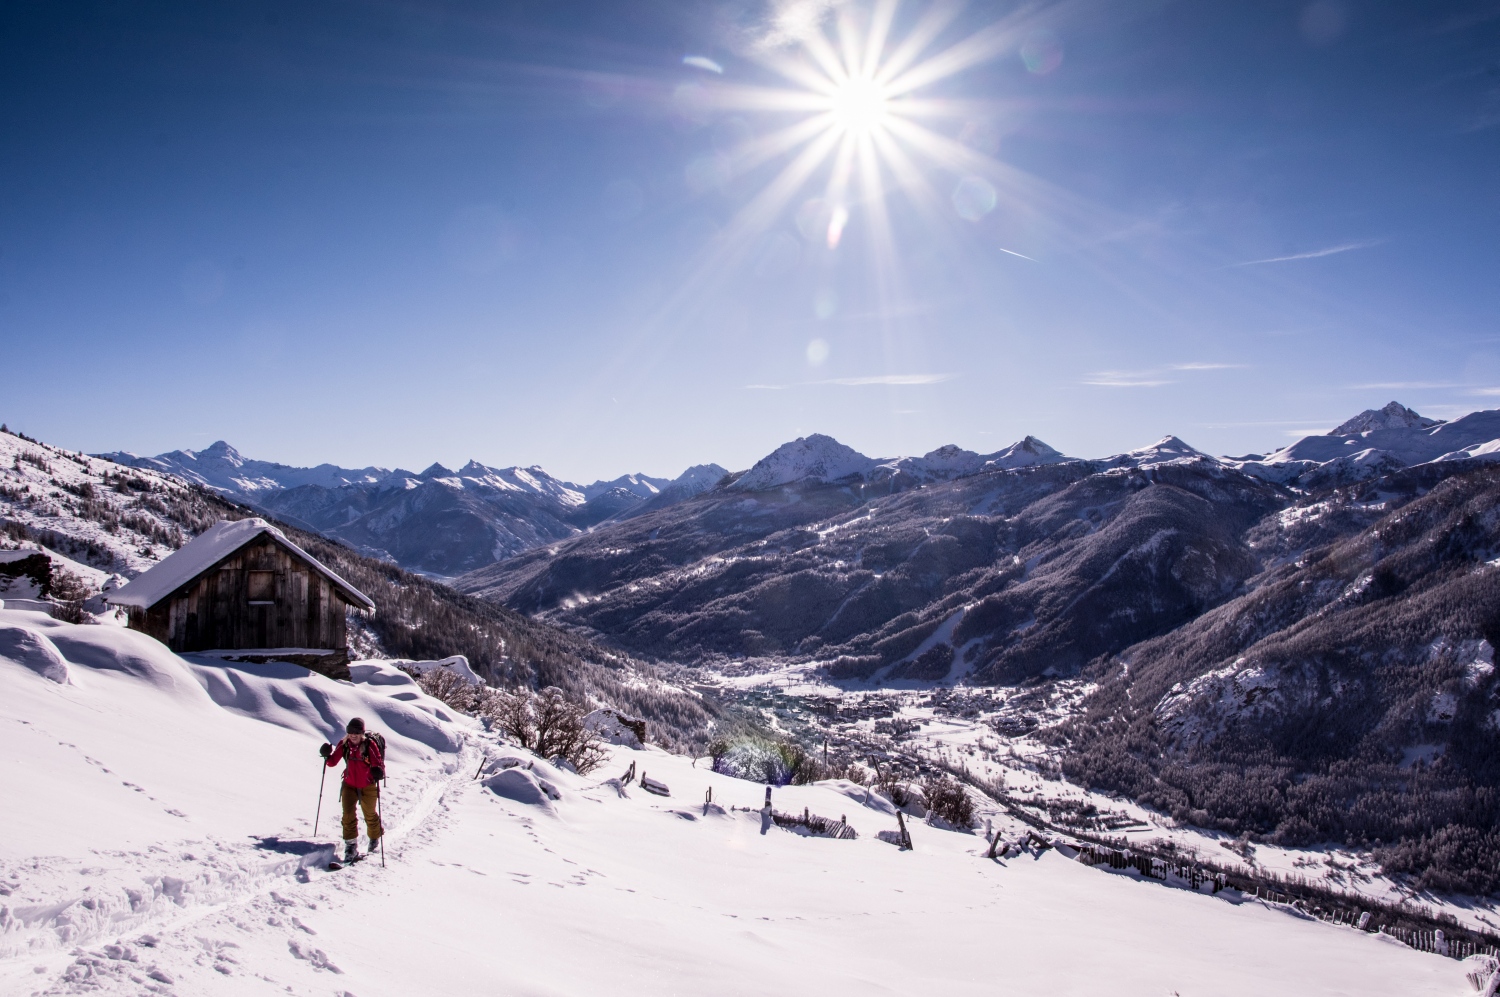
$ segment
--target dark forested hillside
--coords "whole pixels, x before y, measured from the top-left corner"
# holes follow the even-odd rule
[[[472,573],[456,583],[465,590],[599,632],[634,652],[682,661],[765,654],[824,660],[835,677],[1010,682],[1040,675],[1073,674],[1095,657],[1170,630],[1230,596],[1259,563],[1242,536],[1253,523],[1290,500],[1276,487],[1205,460],[1106,470],[1082,461],[992,472],[894,491],[890,486],[819,484],[751,493],[719,491]]]
[[[1447,467],[1412,470],[1303,502],[1259,525],[1251,540],[1269,556],[1268,568],[1243,593],[1171,633],[1097,660],[1087,673],[1100,684],[1079,714],[1053,733],[1069,776],[1096,787],[1119,790],[1195,824],[1262,835],[1293,845],[1331,839],[1374,846],[1388,869],[1417,873],[1423,886],[1491,892],[1500,889],[1500,695],[1495,679],[1494,652],[1500,629],[1500,468],[1453,461]]]

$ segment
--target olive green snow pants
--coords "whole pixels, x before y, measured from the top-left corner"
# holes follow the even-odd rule
[[[359,789],[346,784],[341,784],[341,800],[343,812],[342,830],[344,840],[354,840],[359,832],[355,809],[357,801],[364,816],[369,838],[373,840],[380,838],[383,832],[378,811],[379,785],[373,784]]]

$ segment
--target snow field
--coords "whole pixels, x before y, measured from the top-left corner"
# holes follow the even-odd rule
[[[776,809],[846,818],[861,834],[854,842],[805,837],[762,822],[758,809],[764,787],[710,772],[679,756],[614,747],[606,765],[584,777],[531,757],[446,710],[385,662],[357,662],[349,684],[283,665],[245,665],[178,657],[137,632],[59,623],[36,613],[0,612],[0,800],[6,800],[6,833],[0,836],[0,994],[395,995],[744,994],[793,989],[841,995],[907,992],[1150,995],[1458,995],[1468,991],[1461,964],[1344,928],[1086,868],[1054,852],[986,861],[981,837],[912,824],[915,851],[903,852],[874,838],[895,825],[887,802],[845,782],[776,789]],[[374,857],[341,872],[323,872],[336,818],[336,773],[329,776],[319,837],[310,837],[316,746],[356,712],[391,738],[386,869]],[[672,787],[667,799],[618,782],[632,760],[638,772]]]
[[[119,628],[68,625],[41,614],[0,610],[0,799],[5,800],[5,832],[0,837],[0,964],[13,958],[46,955],[289,880],[321,854],[308,836],[317,802],[318,744],[358,713],[389,735],[392,777],[383,804],[393,827],[460,763],[464,725],[441,705],[421,694],[407,676],[384,664],[358,664],[364,683],[337,683],[294,666],[202,664],[174,655],[148,636]],[[328,777],[320,831],[324,843],[336,837],[338,773]]]

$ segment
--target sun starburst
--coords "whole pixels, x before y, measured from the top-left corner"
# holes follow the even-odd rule
[[[777,36],[778,44],[758,50],[756,60],[785,82],[782,86],[719,85],[712,94],[719,109],[783,117],[781,125],[731,150],[728,167],[731,175],[745,175],[779,161],[779,169],[741,208],[727,234],[729,246],[770,227],[812,190],[822,213],[824,239],[834,249],[856,216],[882,258],[893,258],[896,243],[886,202],[891,192],[902,191],[936,223],[937,216],[969,218],[994,209],[1006,187],[1016,188],[1019,176],[985,153],[943,133],[937,122],[951,122],[956,131],[983,103],[930,94],[937,84],[1018,47],[1026,26],[1020,22],[991,25],[975,33],[945,43],[958,8],[950,4],[933,5],[919,16],[897,37],[898,0],[877,0],[871,5],[844,3],[830,19],[808,19],[800,9]],[[967,184],[955,209],[939,191],[944,179],[949,184]],[[981,111],[995,113],[993,101]]]

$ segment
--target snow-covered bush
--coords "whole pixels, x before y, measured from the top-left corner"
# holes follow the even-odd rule
[[[709,748],[713,771],[739,778],[775,785],[803,785],[830,778],[842,778],[858,782],[863,774],[862,766],[854,766],[845,761],[825,765],[802,745],[793,741],[774,739],[752,731],[743,731],[731,734],[722,734],[710,743]]]
[[[571,764],[578,773],[585,774],[599,765],[607,756],[599,735],[585,724],[586,709],[567,699],[561,689],[550,687],[538,693],[529,692],[509,693],[491,689],[484,690],[478,712],[489,719],[522,747],[544,758],[561,757]]]
[[[54,568],[51,578],[51,597],[54,603],[53,617],[64,622],[80,624],[86,621],[87,617],[84,607],[84,603],[92,593],[86,583],[75,573],[64,568]]]
[[[962,785],[951,777],[933,775],[924,780],[922,787],[927,809],[955,827],[965,829],[972,826],[974,817],[974,803]]]
[[[791,769],[776,743],[762,739],[743,738],[732,741],[718,739],[710,745],[713,771],[737,778],[763,782],[772,785],[785,785],[791,781]]]
[[[484,687],[475,685],[453,671],[443,668],[434,668],[413,676],[423,691],[458,711],[473,715],[480,710],[485,692]],[[403,669],[411,675],[413,670]]]

